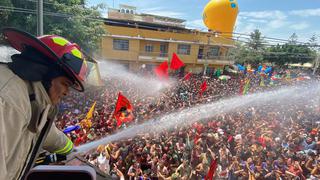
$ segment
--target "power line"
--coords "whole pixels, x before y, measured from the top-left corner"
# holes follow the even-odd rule
[[[287,39],[273,38],[275,37],[273,37],[262,36],[263,39],[270,39],[269,41],[280,42],[287,43],[291,41]],[[251,37],[251,34],[242,33],[236,32],[221,32],[221,34],[232,34],[239,35],[239,37],[244,36]],[[303,42],[297,41],[295,42],[302,45],[315,46],[320,46],[318,45],[310,45],[310,43]]]
[[[139,25],[135,23],[125,22],[118,22],[110,20],[104,19],[97,17],[92,17],[88,16],[86,17],[82,17],[85,19],[98,21],[107,23],[111,23],[121,25],[136,27],[140,27],[145,28],[157,30],[161,29],[162,30],[168,30],[167,28],[155,27],[150,26],[146,25]],[[45,15],[57,16],[58,17],[70,18],[75,17],[75,15],[62,13],[57,13],[45,11]],[[240,38],[249,40],[251,36],[250,34],[241,33],[235,32],[223,32],[220,34],[231,34],[240,35],[235,38],[239,39]],[[279,43],[287,43],[291,41],[283,39],[282,39],[264,36],[261,38],[265,39],[269,39],[266,41],[270,42]],[[295,42],[299,44],[297,45],[305,45],[315,47],[319,47],[319,45],[312,45],[309,43],[301,42],[297,41]],[[15,9],[20,10],[20,11],[12,11],[15,12],[21,12],[21,10],[22,9],[23,9],[23,12],[27,13],[28,11],[29,10],[33,13],[34,10],[29,9],[18,8],[12,8]],[[6,9],[1,9],[1,7],[4,8],[11,8],[13,7],[10,7],[0,6],[0,10],[8,10]],[[274,45],[276,44],[266,43],[267,44],[264,43],[266,45]],[[32,0],[27,0],[33,2],[35,2]],[[240,37],[242,36],[247,36],[245,37]],[[232,40],[236,40],[234,39],[229,39]]]
[[[283,57],[284,55],[291,56],[291,58],[309,59],[315,58],[314,57],[306,53],[296,53],[290,52],[292,53],[288,52],[281,52],[265,51],[265,50],[263,51],[251,49],[253,51],[257,53],[263,54],[263,55],[271,57]],[[228,39],[233,39],[231,38],[230,38],[222,37]],[[238,40],[233,40],[236,41],[240,41]],[[246,43],[247,43],[249,42],[244,42]],[[243,42],[245,41],[241,41]]]
[[[6,11],[22,13],[32,14],[36,14],[36,10],[21,8],[10,7],[0,6],[0,11]],[[56,13],[52,12],[44,11],[44,15],[51,16],[61,17],[66,18],[72,18],[77,17],[76,15],[61,13]],[[83,16],[81,17],[82,19],[93,20],[103,22],[105,21],[103,19],[89,16]]]
[[[83,19],[98,21],[106,23],[110,23],[120,25],[135,27],[139,27],[151,29],[156,30],[168,30],[168,28],[155,27],[146,25],[140,25],[135,23],[114,21],[100,18],[101,17],[84,16]],[[36,14],[36,10],[21,8],[4,6],[0,6],[0,11],[2,10],[21,13],[25,13]],[[235,37],[237,39],[231,38],[226,38],[229,40],[237,41],[245,43],[250,43],[247,41],[239,40],[240,38],[243,39],[250,40],[252,39],[248,38],[252,36],[249,34],[234,32],[223,32],[220,34],[234,34],[239,36]],[[262,45],[269,46],[273,46],[276,44],[267,43],[269,42],[280,43],[278,42],[287,43],[291,41],[283,39],[268,37],[264,36],[263,38],[265,39],[269,39],[266,43],[262,43]],[[76,17],[76,16],[72,14],[58,13],[46,11],[44,11],[44,15],[49,16],[53,16],[65,18],[72,18]],[[297,41],[298,45],[305,45],[311,47],[319,47],[319,45],[315,44],[316,45],[312,45],[308,43],[300,42]],[[224,38],[223,36],[219,36],[220,38]],[[33,2],[35,1],[29,0],[27,0]],[[247,37],[242,37],[242,36],[246,36]]]

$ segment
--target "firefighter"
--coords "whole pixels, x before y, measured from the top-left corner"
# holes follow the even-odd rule
[[[73,149],[73,144],[69,138],[55,126],[53,122],[58,112],[58,105],[62,97],[66,96],[69,91],[69,86],[81,92],[84,91],[84,83],[87,73],[87,65],[85,55],[76,44],[70,42],[64,38],[56,35],[49,35],[38,37],[32,35],[14,28],[5,28],[2,32],[5,40],[20,53],[11,56],[12,62],[0,64],[0,180],[21,179],[25,177],[27,172],[31,169],[38,154],[40,149],[44,149],[50,152],[63,155],[70,153]]]

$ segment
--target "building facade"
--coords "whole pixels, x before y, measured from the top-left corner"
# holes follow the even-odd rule
[[[208,72],[214,68],[222,68],[226,65],[232,65],[234,62],[227,59],[227,54],[229,49],[234,47],[234,43],[232,39],[225,38],[211,32],[202,32],[185,28],[184,24],[185,20],[147,14],[137,14],[135,7],[123,5],[118,9],[109,9],[108,16],[105,20],[105,27],[106,33],[102,39],[101,46],[101,56],[107,60],[123,64],[131,70],[136,71],[143,67],[151,70],[157,65],[165,61],[170,62],[173,53],[176,53],[186,65],[183,70],[198,73],[203,72],[206,68]]]

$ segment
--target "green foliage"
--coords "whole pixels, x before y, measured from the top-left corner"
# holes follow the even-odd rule
[[[247,44],[243,44],[239,43],[236,44],[237,48],[230,50],[229,55],[230,58],[235,60],[236,62],[241,64],[246,63],[250,64],[254,67],[258,66],[259,63],[263,62],[263,57],[262,52],[264,49],[264,41],[262,37],[261,32],[258,30],[253,30],[255,31],[250,34],[250,39],[248,43]]]
[[[104,32],[103,23],[99,9],[103,7],[101,4],[95,7],[85,7],[85,0],[49,0],[44,2],[44,34],[54,34],[62,36],[78,44],[83,49],[88,52],[94,53],[99,48],[101,37]],[[36,35],[37,26],[36,7],[36,0],[27,0],[23,1],[19,0],[4,0],[9,2],[13,7],[18,8],[28,9],[28,13],[15,12],[10,11],[7,20],[0,27],[7,26],[16,27],[32,34]],[[5,5],[1,1],[0,6],[9,6],[10,4]]]
[[[4,11],[0,11],[0,16],[1,22],[0,27],[6,24],[7,24],[10,13],[10,11],[8,10],[2,10]],[[3,7],[12,7],[12,4],[10,0],[3,0],[0,2],[0,6]]]
[[[264,40],[263,40],[261,32],[258,29],[254,30],[254,31],[250,33],[250,38],[248,43],[248,47],[251,49],[258,51],[259,50],[263,50],[264,48]]]
[[[301,64],[313,61],[315,57],[314,51],[311,50],[308,46],[304,45],[292,44],[290,42],[283,45],[278,45],[270,47],[266,53],[264,58],[270,62],[274,63],[278,65],[282,66],[288,63],[301,63]]]
[[[295,45],[296,43],[297,45],[298,37],[296,33],[295,33],[293,33],[289,38],[289,44]]]
[[[298,35],[294,32],[289,38],[289,39],[288,43],[281,45],[272,46],[268,49],[264,55],[264,58],[270,62],[274,63],[278,65],[282,66],[288,63],[298,63],[302,64],[313,61],[315,59],[316,55],[316,50],[313,48],[308,47],[310,46],[298,44]],[[313,35],[310,39],[308,45],[312,46],[316,44],[317,39],[315,35]]]
[[[238,43],[236,44],[237,48],[231,49],[229,52],[229,58],[235,60],[235,62],[240,64],[247,63],[252,65],[255,69],[260,63],[265,62],[270,62],[282,66],[288,63],[301,63],[301,64],[313,61],[315,59],[316,55],[317,48],[313,48],[313,46],[316,47],[317,37],[314,35],[310,38],[308,46],[304,45],[298,44],[298,37],[295,33],[290,36],[288,43],[282,45],[278,45],[272,46],[268,48],[265,48],[263,39],[261,34],[259,30],[256,30],[250,34],[250,39],[248,43],[244,44]]]

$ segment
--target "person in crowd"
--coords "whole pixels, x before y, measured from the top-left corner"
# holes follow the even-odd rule
[[[195,119],[196,123],[182,127],[178,125],[169,130],[158,133],[150,132],[109,144],[110,163],[110,175],[116,178],[120,178],[120,172],[125,179],[198,179],[205,178],[208,174],[212,160],[217,159],[217,167],[213,178],[234,180],[239,179],[300,179],[317,178],[319,172],[317,168],[319,156],[319,128],[316,122],[320,115],[320,106],[317,100],[310,99],[312,105],[308,104],[283,104],[279,102],[261,107],[236,108],[231,112],[218,114],[206,119]],[[231,75],[230,80],[221,80],[217,77],[207,78],[207,89],[200,97],[199,88],[205,78],[194,73],[188,81],[179,81],[175,86],[171,86],[160,92],[158,96],[149,96],[133,83],[112,77],[105,77],[103,87],[92,87],[81,96],[72,91],[63,101],[61,106],[66,110],[60,112],[59,119],[57,125],[61,130],[70,125],[76,125],[81,121],[92,104],[97,101],[96,112],[92,119],[92,126],[90,130],[69,133],[75,142],[79,137],[78,146],[115,133],[124,128],[144,123],[151,119],[173,112],[190,108],[200,104],[216,102],[221,99],[240,96],[239,91],[245,78],[250,78],[250,86],[249,93],[262,92],[279,88],[284,86],[308,83],[308,82],[284,79],[270,85],[266,77],[265,87],[260,85],[260,74],[243,74]],[[112,114],[115,108],[114,103],[119,91],[126,95],[134,107],[134,120],[121,127],[117,127],[117,121]],[[101,153],[98,148],[87,153],[90,161],[99,168],[97,161]],[[300,70],[290,70],[292,74],[296,73],[299,77]],[[152,76],[151,72],[143,71],[144,76]],[[91,139],[87,137],[89,133],[93,135]],[[314,78],[320,80],[319,76]]]

